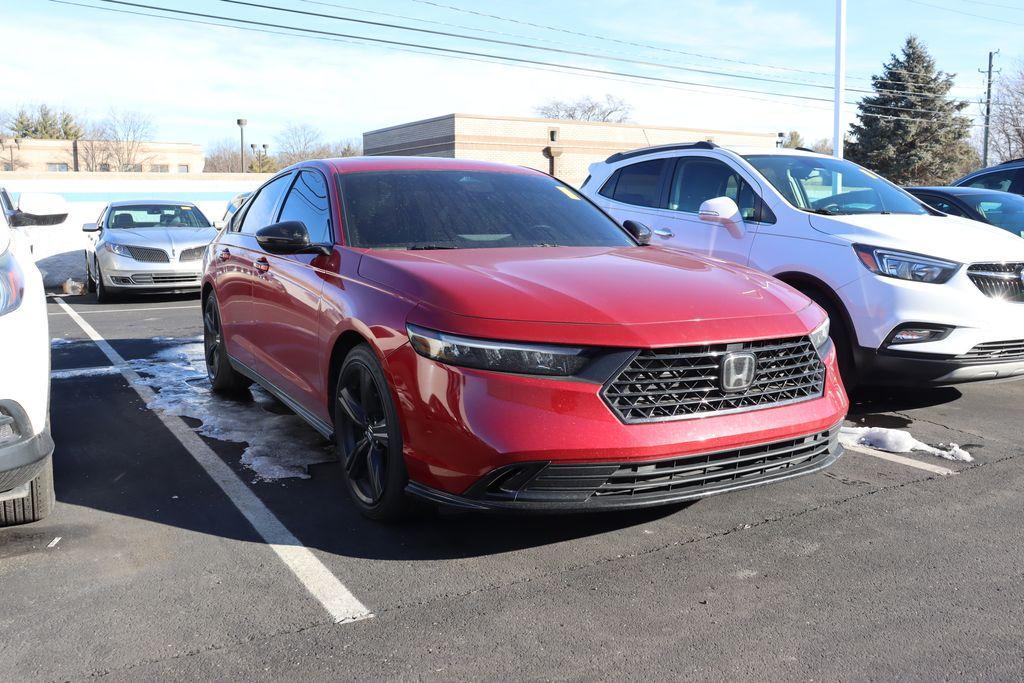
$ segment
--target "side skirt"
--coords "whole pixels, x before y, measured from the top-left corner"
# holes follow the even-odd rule
[[[320,433],[327,439],[333,441],[334,437],[334,431],[333,427],[316,416],[293,399],[287,393],[265,378],[256,371],[229,355],[228,359],[234,369],[259,385],[273,395]]]

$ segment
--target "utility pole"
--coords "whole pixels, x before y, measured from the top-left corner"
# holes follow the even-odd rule
[[[244,128],[247,124],[247,120],[240,118],[236,122],[240,129],[240,173],[246,173],[245,162],[245,147]]]
[[[989,150],[990,128],[991,104],[993,76],[993,60],[995,55],[1000,53],[998,49],[997,50],[988,52],[987,83],[985,109],[985,118],[983,138],[983,167],[988,167]],[[982,70],[978,71],[982,73],[986,72]]]
[[[843,150],[844,134],[842,110],[845,96],[846,34],[846,0],[836,0],[835,70],[834,121],[833,156],[838,159],[843,159]]]

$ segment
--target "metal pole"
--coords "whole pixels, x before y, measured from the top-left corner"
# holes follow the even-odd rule
[[[241,173],[246,173],[245,162],[245,147],[244,128],[247,124],[247,119],[238,119],[236,122],[240,129],[240,161]]]
[[[985,120],[983,138],[983,167],[988,167],[990,130],[991,99],[993,68],[993,59],[995,54],[998,54],[999,50],[994,51],[990,51],[988,55],[987,82],[987,86],[985,112]]]
[[[842,112],[842,108],[845,95],[846,29],[846,0],[836,0],[836,28],[835,51],[835,75],[833,156],[838,159],[843,159],[843,138],[844,132]]]

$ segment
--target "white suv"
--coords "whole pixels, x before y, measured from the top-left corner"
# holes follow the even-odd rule
[[[35,225],[51,225],[64,221],[67,214],[66,204],[62,198],[51,195],[21,195],[16,208],[6,192],[0,188],[0,316],[0,527],[39,520],[49,514],[54,504],[52,465],[53,444],[49,428],[50,345],[42,277],[33,260],[27,234],[19,228]]]
[[[939,213],[879,176],[855,164],[808,151],[783,149],[725,149],[708,142],[646,148],[614,155],[592,166],[582,191],[619,221],[633,220],[650,226],[655,244],[680,248],[758,268],[805,293],[828,311],[845,382],[879,384],[941,384],[1024,377],[1024,240],[992,226]]]

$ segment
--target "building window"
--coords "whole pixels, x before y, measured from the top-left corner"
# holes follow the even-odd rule
[[[109,172],[111,171],[111,167],[109,163],[100,163],[98,169],[101,172]]]
[[[46,164],[47,170],[49,172],[69,172],[69,163],[59,162],[55,163],[51,162]]]
[[[6,172],[9,171],[13,171],[13,165],[9,162],[3,162],[3,166],[2,170]]]
[[[555,128],[550,128],[548,132],[549,143],[557,143],[559,136],[559,129]]]
[[[123,172],[142,172],[142,164],[125,164],[121,167]]]
[[[150,171],[156,173],[169,173],[169,165],[165,164],[152,164]]]
[[[188,173],[189,171],[189,165],[185,164],[179,164],[178,167],[178,173]]]

